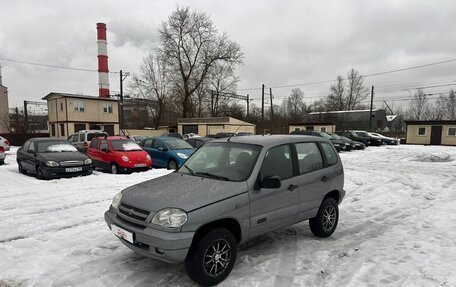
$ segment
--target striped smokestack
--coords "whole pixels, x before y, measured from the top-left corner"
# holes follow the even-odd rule
[[[109,86],[109,80],[108,59],[107,50],[106,23],[97,23],[97,31],[98,61],[99,83],[99,97],[110,97]]]

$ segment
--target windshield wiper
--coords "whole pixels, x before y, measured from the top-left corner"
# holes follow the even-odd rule
[[[229,178],[222,176],[213,174],[206,172],[197,172],[193,174],[196,175],[200,175],[212,178],[218,179],[220,180],[229,181]]]
[[[189,171],[191,175],[195,175],[194,171],[185,164],[183,166]]]

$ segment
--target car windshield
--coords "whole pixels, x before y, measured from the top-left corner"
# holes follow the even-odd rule
[[[192,149],[194,149],[192,146],[185,141],[181,139],[176,138],[174,139],[168,139],[162,140],[168,145],[171,150]]]
[[[365,132],[355,132],[358,136],[369,137],[369,135]]]
[[[256,145],[224,142],[215,143],[209,142],[198,149],[185,163],[179,170],[178,173],[190,174],[196,176],[208,177],[221,180],[234,181],[244,181],[248,179],[257,160],[262,147]]]
[[[340,136],[336,134],[331,134],[330,136],[333,138],[340,140],[344,139]]]
[[[72,144],[67,141],[42,141],[44,142],[39,142],[37,143],[37,147],[38,153],[42,153],[61,152],[77,152],[77,149]]]
[[[142,150],[140,146],[135,142],[131,140],[111,140],[111,143],[113,150],[118,151],[138,151]]]
[[[333,138],[333,136],[332,138],[329,134],[322,132],[319,134],[324,138],[329,140]]]

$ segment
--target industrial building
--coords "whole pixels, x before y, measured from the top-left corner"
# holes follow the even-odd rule
[[[10,122],[9,115],[8,92],[7,87],[3,86],[1,70],[1,66],[0,68],[0,134],[9,133]]]
[[[288,132],[290,133],[294,131],[303,130],[310,130],[324,132],[330,133],[334,133],[336,130],[336,124],[333,122],[302,122],[300,123],[290,123]]]
[[[447,145],[456,146],[456,120],[441,120],[419,121],[410,120],[405,122],[407,126],[407,138],[406,143],[409,144],[432,145]]]
[[[250,123],[246,122],[230,117],[210,117],[206,118],[179,118],[177,121],[178,126],[176,131],[181,134],[194,133],[204,136],[211,134],[212,135],[216,134],[220,132],[247,132],[255,134],[255,125]]]
[[[370,117],[370,110],[359,110],[341,111],[319,112],[314,112],[309,114],[309,120],[315,122],[334,122],[336,125],[338,130],[362,130],[381,131],[385,130],[388,126],[388,122],[386,116],[386,111],[382,109],[374,109],[372,112],[372,117]]]
[[[47,100],[48,106],[48,117],[50,136],[60,138],[66,138],[77,131],[90,129],[103,130],[110,135],[119,135],[119,114],[118,101],[107,97],[100,97],[52,92],[42,99]]]

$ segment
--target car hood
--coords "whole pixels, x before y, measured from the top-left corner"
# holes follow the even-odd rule
[[[138,151],[116,151],[116,155],[117,154],[121,156],[126,156],[131,160],[139,160],[141,161],[145,159],[145,158],[148,154],[146,151],[142,150]]]
[[[67,161],[84,161],[89,158],[81,152],[51,152],[49,153],[42,153],[38,154],[38,159],[41,161],[54,161],[58,162]]]
[[[334,144],[345,145],[345,141],[337,139],[333,139],[335,138],[329,140]]]
[[[155,212],[167,207],[179,208],[187,212],[248,191],[248,186],[246,182],[237,182],[223,181],[184,174],[175,172],[164,176],[134,185],[123,190],[121,202],[145,210]]]

